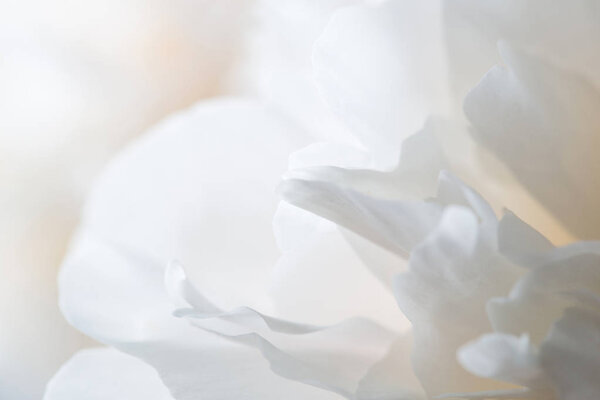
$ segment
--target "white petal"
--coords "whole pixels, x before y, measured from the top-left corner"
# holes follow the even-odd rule
[[[195,328],[189,327],[197,341],[191,340],[192,336],[172,339],[168,342],[154,342],[132,347],[147,362],[156,368],[165,384],[171,391],[176,400],[195,400],[199,399],[224,400],[238,399],[249,400],[278,400],[282,398],[296,400],[312,399],[321,400],[339,400],[343,398],[334,393],[277,376],[270,368],[269,364],[258,351],[231,342]]]
[[[600,88],[600,50],[596,44],[600,38],[600,8],[595,0],[579,0],[550,2],[543,0],[498,0],[481,2],[476,0],[460,0],[456,1],[448,1],[448,8],[453,8],[475,27],[471,32],[476,36],[482,37],[493,43],[500,39],[508,41],[511,45],[519,47],[540,55],[558,65],[587,77]],[[467,39],[467,43],[471,44],[475,39]]]
[[[70,252],[63,264],[59,277],[59,304],[63,313],[70,324],[97,340],[110,343],[136,341],[159,337],[163,332],[159,328],[178,321],[170,315],[175,306],[171,302],[164,288],[163,277],[163,265],[130,249],[99,239],[90,233],[81,233],[72,244]]]
[[[63,313],[73,325],[99,341],[111,344],[146,361],[156,369],[175,398],[184,400],[201,398],[222,399],[281,399],[292,393],[299,398],[335,398],[329,393],[281,378],[271,372],[267,363],[259,353],[197,329],[171,313],[177,301],[198,305],[205,301],[183,283],[177,268],[169,268],[165,286],[165,269],[169,260],[176,259],[192,262],[190,270],[211,283],[202,280],[200,286],[207,285],[226,297],[214,296],[221,304],[256,301],[254,291],[264,291],[266,278],[278,255],[271,227],[272,214],[277,204],[274,187],[286,165],[287,152],[295,142],[291,129],[278,119],[274,119],[261,107],[240,101],[221,101],[209,103],[168,121],[115,160],[98,182],[86,211],[82,228],[71,248],[60,275],[60,302]],[[262,135],[255,139],[248,131]]]
[[[316,80],[326,101],[371,152],[374,158],[381,167],[396,165],[402,139],[415,132],[421,127],[429,114],[444,113],[448,106],[448,95],[445,66],[445,54],[442,41],[441,24],[441,6],[438,0],[427,0],[416,2],[401,0],[391,0],[376,6],[362,5],[352,6],[338,10],[315,45],[313,59]]]
[[[496,46],[498,37],[488,33],[490,23],[496,23],[491,21],[483,22],[478,12],[482,2],[467,0],[442,0],[443,6],[443,23],[444,29],[443,33],[446,49],[449,82],[454,96],[452,100],[460,105],[466,95],[480,80],[483,75],[494,65],[500,61]],[[459,116],[461,110],[459,106],[454,112]]]
[[[83,224],[86,229],[145,254],[166,266],[169,261],[176,259],[186,265],[190,276],[210,299],[223,306],[268,303],[263,292],[269,273],[279,254],[273,235],[271,222],[278,203],[275,188],[286,168],[288,154],[306,143],[295,128],[257,104],[239,100],[225,99],[205,103],[165,121],[113,161],[97,182],[86,208]]]
[[[286,203],[281,203],[274,220],[275,234],[283,253],[274,271],[269,292],[273,300],[275,315],[298,321],[317,324],[332,324],[344,319],[359,316],[370,318],[387,327],[399,330],[405,329],[408,324],[396,305],[392,293],[384,288],[383,284],[369,271],[369,264],[358,256],[353,247],[357,243],[350,239],[333,223],[315,215]],[[370,250],[371,257],[377,257],[376,265],[395,265],[395,270],[400,269],[404,261],[367,242],[361,248],[364,253]]]
[[[48,383],[44,400],[152,400],[172,400],[173,398],[153,368],[136,358],[113,349],[105,348],[96,348],[79,351],[70,360],[66,362]]]
[[[410,332],[401,336],[395,340],[385,357],[373,366],[365,377],[361,380],[357,394],[357,399],[362,400],[403,400],[424,399],[425,395],[419,382],[412,370],[412,366],[410,360],[410,351],[413,344],[413,339]]]
[[[561,400],[589,400],[596,399],[600,390],[600,382],[598,378],[600,374],[600,316],[597,309],[593,312],[575,309],[568,309],[562,319],[555,324],[540,350],[541,363],[557,387]]]
[[[535,343],[540,343],[547,333],[552,324],[561,316],[566,308],[579,303],[578,299],[570,294],[574,292],[585,290],[596,295],[600,295],[600,269],[597,265],[600,261],[600,242],[580,242],[565,247],[554,249],[538,259],[538,267],[531,270],[520,280],[516,284],[507,297],[495,298],[490,301],[487,308],[490,319],[495,329],[504,332],[515,334],[527,333]]]
[[[393,172],[380,172],[368,170],[355,170],[329,167],[311,168],[290,172],[291,177],[282,184],[282,193],[286,201],[333,221],[347,228],[392,252],[406,257],[408,251],[425,236],[438,221],[441,210],[437,204],[423,202],[422,198],[434,195],[439,173],[445,164],[443,156],[435,138],[436,126],[429,124],[422,131],[412,136],[403,143],[400,164]]]
[[[532,267],[537,266],[546,255],[555,248],[545,237],[524,222],[510,211],[506,211],[499,223],[498,230],[498,244],[500,252],[514,262],[521,266],[528,267]]]
[[[313,46],[334,12],[341,7],[362,2],[362,0],[258,0],[256,6],[257,25],[251,35],[247,60],[242,61],[241,78],[248,90],[257,94],[270,105],[306,128],[309,133],[318,140],[335,141],[350,144],[357,144],[320,97],[313,75],[311,58]]]
[[[539,59],[512,51],[504,45],[500,47],[508,69],[497,67],[491,70],[465,100],[465,112],[475,127],[475,136],[489,148],[509,167],[532,194],[571,231],[582,238],[594,238],[598,236],[600,223],[596,210],[600,194],[598,187],[592,183],[600,176],[600,166],[595,149],[600,146],[597,133],[600,128],[600,91],[584,79],[567,71],[555,68]]]
[[[412,251],[409,266],[409,272],[399,275],[395,282],[396,298],[401,309],[413,324],[415,343],[413,354],[413,364],[417,375],[429,395],[438,395],[447,392],[459,392],[468,387],[472,390],[496,390],[500,387],[492,382],[476,378],[462,369],[456,361],[456,351],[460,346],[491,329],[485,310],[485,304],[490,295],[505,293],[517,278],[519,273],[497,254],[490,234],[485,232],[490,228],[480,224],[476,215],[465,206],[448,206],[438,227],[420,244]]]
[[[272,370],[283,377],[329,390],[352,399],[360,381],[367,373],[370,367],[384,356],[395,337],[392,333],[365,319],[357,319],[347,320],[329,327],[321,327],[295,323],[266,316],[248,308],[240,308],[230,312],[217,314],[206,313],[201,310],[189,309],[180,310],[177,314],[187,318],[200,328],[254,348],[258,349],[269,362]]]
[[[457,356],[459,361],[467,370],[476,375],[508,382],[530,387],[540,386],[544,374],[539,363],[537,350],[530,342],[526,335],[519,337],[498,333],[485,335],[459,349]]]

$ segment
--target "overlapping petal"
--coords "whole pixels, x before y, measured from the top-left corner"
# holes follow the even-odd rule
[[[446,1],[446,9],[463,16],[463,22],[467,21],[476,28],[472,31],[478,33],[471,38],[463,37],[462,46],[478,57],[477,50],[482,48],[472,46],[472,42],[485,39],[493,44],[500,39],[508,41],[511,45],[542,56],[549,62],[572,71],[588,79],[600,89],[600,50],[596,44],[600,37],[600,8],[595,0],[574,0],[569,2],[536,0],[512,0],[506,1],[498,0],[481,2],[474,0]]]
[[[505,45],[499,47],[507,66],[493,68],[465,100],[465,112],[475,128],[474,135],[503,161],[534,196],[570,230],[580,238],[591,239],[598,237],[596,205],[600,196],[597,185],[592,183],[600,174],[595,150],[598,146],[600,94],[597,88],[581,76],[553,66],[542,59],[512,50]]]
[[[291,320],[323,325],[329,325],[337,323],[343,319],[359,316],[365,316],[391,329],[401,331],[407,329],[408,323],[395,304],[391,291],[382,290],[389,279],[378,280],[369,270],[368,265],[379,264],[383,275],[390,273],[403,265],[403,260],[373,244],[342,229],[332,222],[282,201],[275,216],[274,223],[275,235],[282,253],[274,269],[269,289],[275,313]],[[365,260],[358,255],[368,255]],[[383,271],[386,266],[390,266],[389,271]],[[333,289],[335,296],[331,295]]]
[[[285,397],[292,393],[299,398],[332,398],[331,394],[281,378],[271,372],[267,363],[259,353],[193,327],[187,322],[171,314],[177,307],[170,296],[164,281],[165,267],[170,260],[179,259],[192,265],[201,287],[208,286],[207,295],[218,304],[259,304],[268,309],[263,289],[278,254],[270,223],[278,202],[274,188],[287,163],[286,154],[279,151],[283,148],[292,149],[302,144],[302,134],[255,103],[233,100],[223,100],[209,103],[168,121],[115,160],[99,180],[89,201],[80,231],[73,243],[60,275],[61,307],[66,317],[73,325],[94,338],[141,358],[155,368],[176,399],[190,399],[207,396],[215,399],[236,398],[260,399]],[[248,126],[261,132],[261,142],[248,133]],[[237,140],[222,140],[226,136]]]
[[[340,9],[335,13],[314,47],[313,61],[315,77],[325,100],[371,153],[373,165],[380,168],[393,166],[397,163],[401,141],[419,129],[430,114],[447,112],[449,99],[442,34],[441,4],[436,0],[427,0],[416,3],[403,0],[391,0],[375,6],[361,4]]]

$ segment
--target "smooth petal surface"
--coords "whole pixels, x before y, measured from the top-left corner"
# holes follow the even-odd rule
[[[288,154],[306,143],[301,133],[288,123],[257,104],[240,100],[224,99],[202,104],[185,113],[168,119],[113,161],[98,180],[87,204],[83,224],[84,229],[145,254],[166,266],[169,261],[176,259],[189,268],[188,275],[211,300],[222,306],[253,305],[267,305],[264,288],[279,254],[272,230],[272,219],[278,204],[275,188],[286,168]]]
[[[184,288],[177,274],[169,274],[165,283],[165,269],[170,260],[177,259],[190,263],[200,286],[205,287],[215,304],[264,303],[255,293],[263,293],[269,271],[275,263],[278,253],[271,229],[271,220],[277,204],[274,188],[286,164],[286,145],[290,152],[298,141],[292,128],[257,105],[243,101],[223,100],[205,104],[167,121],[116,159],[99,179],[87,206],[82,227],[71,248],[60,275],[60,304],[66,318],[76,327],[97,340],[110,344],[142,359],[154,367],[175,398],[181,400],[204,398],[219,399],[257,399],[304,398],[333,399],[334,395],[318,389],[292,382],[273,374],[260,353],[190,326],[188,322],[172,315],[177,305],[171,294]],[[189,289],[184,299],[198,305],[203,299],[190,296]],[[262,142],[248,134],[249,130],[261,133]]]
[[[600,296],[600,247],[598,242],[579,242],[571,245],[553,250],[544,257],[545,261],[530,271],[516,283],[507,297],[493,298],[488,305],[488,311],[491,322],[496,330],[518,335],[522,333],[528,333],[534,343],[539,343],[543,340],[551,326],[563,313],[565,309],[581,302],[572,293],[583,291]]]
[[[572,72],[554,67],[540,59],[513,51],[505,45],[499,47],[508,68],[494,67],[465,100],[465,112],[474,126],[474,135],[500,158],[535,197],[569,229],[580,238],[593,239],[600,235],[596,206],[600,197],[598,186],[592,183],[600,176],[600,166],[595,150],[600,146],[598,132],[600,128],[600,92],[588,81]]]
[[[269,290],[276,314],[295,321],[323,325],[334,324],[344,319],[359,316],[369,318],[385,326],[399,331],[407,328],[408,323],[395,304],[392,292],[384,289],[384,278],[380,282],[369,270],[369,265],[393,266],[390,270],[398,270],[404,264],[402,259],[370,243],[355,243],[361,238],[350,238],[335,224],[309,212],[282,202],[275,216],[274,229],[282,254],[274,270]],[[362,254],[367,253],[378,260],[363,260],[353,248],[361,245]]]
[[[598,307],[594,312],[577,309],[568,309],[565,314],[554,326],[541,348],[541,363],[557,387],[561,400],[591,400],[596,398],[600,392],[600,383],[598,379],[600,375],[600,316]]]
[[[81,350],[64,364],[48,384],[45,395],[43,400],[132,400],[136,399],[159,400],[172,400],[173,398],[161,381],[155,370],[143,362],[131,356],[114,349],[103,348]]]
[[[392,0],[375,5],[357,5],[338,10],[315,45],[313,59],[315,77],[325,100],[370,151],[373,159],[380,168],[394,166],[397,162],[402,140],[417,131],[423,124],[428,115],[446,112],[449,100],[441,26],[441,6],[438,0],[425,0],[417,3],[403,0]]]
[[[410,360],[410,351],[413,344],[413,338],[410,332],[397,338],[388,351],[385,357],[371,367],[368,373],[360,382],[357,394],[357,398],[361,400],[414,400],[426,398],[420,383],[414,374]]]
[[[250,32],[247,58],[242,63],[238,72],[241,88],[259,96],[271,106],[286,115],[305,128],[314,139],[330,142],[339,142],[353,145],[357,143],[350,133],[345,129],[320,96],[313,74],[312,57],[313,46],[330,19],[337,9],[350,5],[366,2],[362,0],[257,0],[256,5],[256,26]]]
[[[463,45],[473,53],[475,48],[470,46],[474,41],[486,39],[494,45],[499,39],[508,41],[512,45],[542,56],[554,64],[568,69],[589,79],[600,89],[600,50],[596,44],[600,38],[600,8],[595,0],[552,1],[538,0],[496,0],[483,2],[475,0],[460,0],[456,1],[447,1],[447,9],[463,16],[462,23],[467,22],[477,28],[472,31],[480,38],[467,38],[463,36]]]

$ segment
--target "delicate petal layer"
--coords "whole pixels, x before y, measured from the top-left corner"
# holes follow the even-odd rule
[[[466,369],[476,375],[531,387],[539,386],[544,374],[539,363],[537,350],[530,342],[526,335],[519,337],[498,333],[484,335],[474,342],[463,346],[458,353],[458,360]]]
[[[165,288],[165,267],[170,260],[179,259],[192,264],[191,275],[211,280],[210,285],[202,279],[200,286],[208,284],[211,300],[221,304],[258,301],[253,294],[263,292],[266,278],[276,259],[277,251],[271,228],[271,218],[277,204],[274,187],[286,165],[287,151],[291,151],[297,142],[292,129],[259,106],[240,101],[221,101],[207,104],[169,121],[113,162],[99,181],[88,205],[81,230],[73,244],[60,276],[61,307],[67,319],[75,326],[94,338],[141,358],[155,368],[175,398],[184,400],[201,398],[222,399],[272,399],[289,398],[290,393],[299,398],[336,398],[332,394],[281,378],[271,372],[267,363],[259,353],[195,328],[185,321],[170,315],[176,306],[168,294],[183,288],[177,274],[169,274]],[[191,295],[188,288],[185,299],[197,305],[206,299]],[[260,142],[248,134],[248,130],[260,132],[266,143]]]
[[[483,2],[475,0],[459,0],[457,1],[447,1],[447,9],[464,17],[463,21],[467,21],[475,27],[474,36],[487,39],[494,44],[499,39],[508,41],[512,45],[538,54],[558,65],[589,78],[600,89],[600,50],[597,44],[600,39],[600,8],[596,0],[573,0],[568,2],[537,0],[496,0]],[[463,45],[473,53],[473,44],[477,39],[464,37]]]
[[[259,105],[240,100],[227,99],[204,103],[184,114],[168,119],[113,161],[99,179],[87,204],[83,225],[85,229],[146,254],[164,265],[176,258],[192,270],[187,273],[212,300],[225,306],[265,303],[264,286],[279,253],[273,237],[271,221],[278,202],[274,189],[287,165],[288,154],[306,143],[299,132],[291,125]]]
[[[312,136],[319,140],[356,144],[356,142],[320,97],[313,75],[311,58],[313,46],[334,13],[340,7],[363,2],[363,0],[258,0],[256,5],[257,25],[250,39],[248,55],[241,68],[241,78],[249,91],[257,94],[271,106],[294,119],[294,121],[305,127]]]
[[[464,344],[491,329],[485,311],[485,303],[490,296],[506,292],[517,278],[519,273],[496,252],[492,234],[486,231],[495,228],[481,224],[473,212],[462,206],[451,206],[446,209],[438,227],[420,244],[412,251],[409,265],[410,271],[400,275],[395,282],[396,296],[400,307],[413,324],[415,343],[413,354],[413,364],[417,375],[429,395],[438,395],[447,392],[461,392],[467,387],[473,390],[484,390],[497,389],[498,385],[473,377],[461,368],[456,361],[456,350]]]
[[[535,343],[540,343],[547,333],[552,324],[562,315],[565,309],[581,302],[571,294],[584,291],[600,296],[600,244],[596,242],[580,242],[572,245],[556,249],[546,254],[544,258],[540,258],[540,265],[530,271],[514,286],[508,297],[496,298],[491,300],[488,305],[488,311],[490,319],[495,329],[504,332],[515,334],[528,333]]]
[[[282,193],[286,201],[333,221],[349,229],[396,254],[406,257],[409,250],[425,236],[439,220],[440,208],[437,204],[423,202],[422,198],[434,195],[438,174],[445,164],[444,159],[435,139],[433,126],[428,125],[424,130],[408,139],[403,145],[402,154],[398,168],[391,172],[378,172],[367,170],[351,170],[331,167],[311,168],[291,172],[291,177],[282,184]]]
[[[48,384],[45,395],[43,400],[115,400],[119,399],[142,400],[172,400],[173,398],[161,381],[156,371],[143,362],[131,356],[113,349],[103,348],[81,350],[64,364]]]
[[[543,400],[552,399],[570,400],[581,399],[596,399],[600,388],[597,377],[600,372],[600,309],[597,302],[595,309],[569,308],[561,318],[555,323],[538,351],[532,348],[526,337],[519,337],[502,334],[493,334],[485,336],[463,348],[458,355],[464,366],[475,374],[492,377],[529,386],[524,393],[525,397]],[[486,397],[474,392],[475,398]],[[463,398],[472,398],[466,394]]]
[[[375,6],[359,5],[338,10],[315,45],[313,60],[315,76],[325,100],[370,151],[377,166],[394,166],[397,161],[402,139],[412,134],[420,128],[428,115],[445,112],[448,107],[448,96],[441,28],[441,8],[439,0],[425,0],[417,3],[404,0],[391,0]]]
[[[393,343],[385,357],[371,367],[368,373],[360,382],[357,394],[357,398],[361,400],[402,400],[425,399],[425,395],[421,386],[418,380],[414,374],[410,360],[410,351],[413,344],[412,334],[408,333],[401,336]]]
[[[465,111],[475,128],[475,136],[510,167],[517,177],[543,205],[549,209],[567,228],[582,238],[594,238],[600,235],[598,214],[596,210],[600,195],[599,186],[592,183],[600,177],[600,164],[595,150],[600,146],[599,132],[600,128],[600,91],[578,75],[551,66],[540,59],[511,51],[505,46],[501,46],[502,54],[509,68],[497,67],[491,70],[465,100]]]
[[[600,308],[596,308],[595,312],[573,309],[567,310],[563,318],[556,323],[541,348],[541,363],[558,389],[561,400],[589,400],[596,399],[600,390],[600,339]]]
[[[281,203],[274,220],[275,234],[283,254],[278,261],[273,274],[269,292],[273,301],[275,313],[291,320],[323,325],[336,323],[343,319],[359,316],[370,318],[387,327],[397,330],[407,329],[408,323],[396,306],[392,293],[386,290],[382,290],[383,286],[369,270],[368,266],[372,260],[362,260],[353,248],[361,238],[351,238],[331,222],[306,211],[285,203]],[[378,265],[395,265],[396,271],[404,262],[379,247],[367,242],[361,244],[362,253],[369,252],[372,258],[376,256]]]
[[[394,334],[365,319],[351,319],[329,327],[322,327],[296,323],[267,316],[249,308],[241,308],[228,312],[214,312],[211,306],[189,304],[190,308],[178,310],[177,315],[184,317],[202,329],[241,344],[258,349],[269,362],[273,371],[281,376],[336,392],[348,398],[354,398],[360,382],[367,373],[370,367],[383,357],[395,338]],[[179,299],[183,300],[189,294],[180,291]],[[179,268],[175,264],[171,268]]]

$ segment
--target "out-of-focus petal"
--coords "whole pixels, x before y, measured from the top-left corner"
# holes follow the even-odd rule
[[[186,112],[168,119],[112,161],[97,182],[86,207],[82,228],[141,253],[165,265],[174,258],[186,265],[190,277],[211,300],[222,306],[253,305],[268,303],[263,290],[279,254],[272,232],[272,219],[278,204],[275,188],[287,166],[287,154],[307,143],[296,128],[259,105],[241,100],[226,99],[204,103]]]
[[[161,381],[157,373],[148,365],[136,358],[114,349],[104,348],[96,348],[83,350],[77,353],[61,367],[48,384],[45,395],[43,400],[114,400],[118,399],[139,400],[172,400],[173,398]]]
[[[596,399],[599,388],[597,378],[600,371],[600,354],[598,345],[600,341],[600,310],[598,301],[593,309],[575,307],[566,309],[564,314],[552,327],[538,350],[533,347],[526,336],[519,337],[498,333],[486,335],[462,348],[459,353],[459,359],[467,369],[475,374],[524,385],[522,396],[514,396],[541,400],[554,399],[568,400],[583,399],[588,400]],[[487,398],[484,393],[456,394],[456,398]],[[489,394],[489,398],[505,398]],[[510,391],[504,393],[509,395]]]
[[[473,342],[462,347],[457,354],[459,362],[469,371],[476,375],[526,386],[541,386],[538,382],[543,378],[544,374],[539,363],[537,350],[531,343],[526,335],[519,337],[498,333],[484,335]]]
[[[257,23],[254,31],[250,31],[247,56],[238,69],[238,84],[242,89],[257,94],[270,105],[305,127],[314,138],[320,140],[356,144],[356,142],[321,98],[313,74],[311,58],[314,44],[337,9],[349,5],[363,2],[363,0],[258,0],[256,6]]]
[[[209,288],[210,300],[219,305],[253,303],[266,304],[256,292],[262,293],[278,254],[270,223],[278,202],[274,188],[286,166],[287,153],[303,143],[294,129],[259,106],[245,101],[223,100],[205,104],[167,121],[114,160],[96,184],[85,213],[80,231],[73,243],[60,275],[60,304],[66,318],[76,327],[92,337],[142,359],[154,367],[175,398],[181,400],[202,398],[227,399],[287,399],[291,393],[299,398],[336,398],[327,392],[281,378],[271,372],[267,363],[259,353],[193,327],[186,321],[171,315],[178,305],[172,293],[184,291],[184,301],[200,304],[206,299],[194,295],[190,287],[181,284],[181,276],[172,273],[165,275],[165,267],[174,258],[190,263],[189,272],[201,279],[200,286]],[[261,133],[261,142],[249,134],[249,130]]]
[[[370,318],[387,327],[398,330],[406,329],[408,324],[396,305],[390,290],[384,290],[383,284],[369,271],[368,262],[361,259],[353,247],[360,238],[351,239],[335,224],[313,214],[286,203],[281,203],[274,220],[275,234],[283,253],[274,270],[269,292],[273,300],[274,314],[291,320],[323,325],[335,323],[343,319],[359,316]],[[378,257],[378,264],[383,263],[382,269],[387,265],[396,264],[396,271],[404,265],[403,260],[370,243],[364,243],[362,252],[373,251],[372,257]]]
[[[370,151],[378,167],[390,167],[396,165],[402,139],[417,131],[423,124],[428,115],[447,112],[449,98],[447,83],[445,56],[441,28],[441,6],[438,0],[427,0],[416,3],[402,0],[392,0],[377,5],[356,5],[338,10],[315,45],[313,59],[315,77],[325,100]]]
[[[511,45],[539,55],[554,63],[588,78],[600,89],[600,49],[596,44],[600,39],[600,8],[595,0],[575,0],[567,2],[557,1],[550,2],[543,0],[495,0],[491,1],[463,0],[454,1],[450,0],[445,2],[447,11],[463,17],[459,21],[471,27],[472,37],[458,36],[463,39],[462,46],[469,51],[469,56],[465,56],[463,63],[471,59],[476,49],[486,49],[484,45],[475,48],[476,43],[494,43],[499,39],[508,41]]]
[[[456,350],[465,343],[491,330],[485,310],[485,304],[490,295],[506,293],[520,273],[496,253],[493,236],[484,231],[495,228],[480,223],[475,213],[465,206],[451,206],[446,209],[438,227],[433,230],[429,236],[412,251],[409,266],[409,272],[399,275],[395,282],[396,296],[400,307],[413,324],[415,343],[412,357],[415,371],[429,396],[452,392],[461,392],[466,386],[472,390],[495,390],[502,387],[493,382],[477,378],[467,373],[456,361]]]
[[[532,269],[521,279],[516,283],[507,297],[493,298],[488,304],[488,313],[493,326],[496,330],[518,335],[524,333],[529,335],[534,343],[539,343],[543,340],[551,326],[563,313],[569,307],[580,303],[571,293],[584,290],[600,296],[600,242],[579,242],[568,246],[552,250],[539,259],[537,268]]]
[[[465,100],[465,110],[474,127],[474,135],[507,165],[532,194],[572,232],[582,238],[590,239],[598,237],[600,222],[596,211],[600,193],[598,186],[592,183],[600,177],[600,164],[595,150],[600,146],[598,132],[600,128],[600,91],[582,77],[554,67],[540,59],[514,51],[503,44],[500,48],[508,68],[494,67]]]
[[[499,223],[498,228],[498,246],[501,253],[512,261],[521,266],[526,267],[533,267],[538,266],[542,259],[555,248],[545,237],[528,225],[517,216],[510,211],[506,211]]]
[[[413,342],[412,334],[409,332],[397,338],[388,351],[385,357],[371,367],[367,375],[361,380],[357,394],[358,400],[418,400],[425,399],[425,395],[419,381],[414,374],[410,360],[410,353]]]
[[[403,257],[407,256],[409,250],[425,236],[438,221],[440,214],[439,205],[421,200],[434,195],[438,176],[445,163],[444,157],[436,141],[433,126],[426,126],[424,130],[406,140],[402,147],[402,154],[399,165],[394,171],[386,172],[328,167],[315,167],[292,171],[282,185],[282,193],[286,201],[333,221],[349,229],[388,250]]]
[[[548,337],[540,349],[540,355],[541,363],[557,388],[561,400],[592,400],[598,397],[600,390],[600,382],[598,378],[600,374],[600,315],[597,308],[594,312],[580,309],[568,309],[563,317],[555,324]]]
[[[317,326],[297,323],[264,315],[252,309],[244,307],[227,312],[214,311],[211,307],[189,305],[188,308],[177,310],[176,315],[186,318],[196,326],[206,331],[259,350],[269,363],[272,370],[283,377],[335,392],[350,399],[354,399],[361,380],[365,377],[372,366],[385,357],[396,337],[393,333],[366,319],[349,319],[331,326]]]

